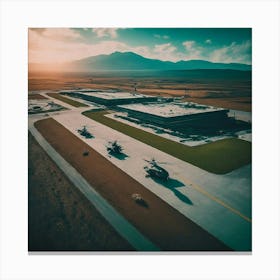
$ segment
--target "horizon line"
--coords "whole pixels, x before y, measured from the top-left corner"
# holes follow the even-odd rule
[[[77,61],[83,60],[88,58],[102,56],[109,56],[116,53],[130,53],[141,57],[147,59],[151,60],[155,60],[163,62],[168,62],[176,64],[176,63],[180,62],[197,61],[201,61],[219,64],[217,63],[224,64],[240,64],[250,66],[252,66],[252,62],[251,64],[239,62],[217,62],[208,60],[200,59],[181,60],[175,61],[168,60],[164,60],[153,58],[146,57],[144,56],[131,51],[114,51],[114,52],[107,54],[102,54],[90,56],[87,56],[79,59],[62,62],[57,62],[59,63],[53,62],[49,63],[43,62],[29,62],[28,60],[28,64],[63,64],[72,62]]]

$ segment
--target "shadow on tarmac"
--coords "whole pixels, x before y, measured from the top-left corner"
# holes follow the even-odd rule
[[[193,203],[188,197],[177,190],[177,188],[185,186],[181,181],[171,178],[170,178],[166,181],[162,180],[158,178],[155,178],[151,177],[155,182],[171,190],[174,194],[179,199],[185,203],[191,205],[193,205]]]
[[[114,153],[110,153],[109,151],[109,157],[113,157],[119,160],[125,160],[128,156],[129,158],[129,156],[123,153],[118,153],[120,154]]]

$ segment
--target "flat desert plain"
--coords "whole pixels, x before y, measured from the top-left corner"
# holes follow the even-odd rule
[[[106,90],[107,89],[114,89],[128,91],[133,91],[135,86],[138,92],[143,94],[176,97],[185,97],[187,101],[191,101],[203,104],[250,112],[251,110],[251,71],[215,70],[188,70],[184,71],[176,71],[146,72],[140,71],[133,74],[125,71],[117,73],[67,73],[63,74],[55,73],[29,73],[29,82],[28,80],[29,91],[42,90],[54,90],[86,88]]]

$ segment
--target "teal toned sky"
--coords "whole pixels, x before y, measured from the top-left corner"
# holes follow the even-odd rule
[[[96,55],[104,54],[108,54],[118,51],[122,52],[131,51],[146,57],[156,59],[174,61],[196,59],[201,59],[216,62],[233,62],[251,64],[251,51],[252,45],[250,28],[126,28],[33,28],[29,30],[29,62],[61,62],[74,60]]]

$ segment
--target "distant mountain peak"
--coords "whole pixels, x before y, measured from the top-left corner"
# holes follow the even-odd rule
[[[126,70],[130,71],[141,70],[154,70],[158,71],[171,70],[183,70],[206,69],[220,69],[243,70],[251,70],[251,65],[244,64],[238,63],[216,63],[204,60],[190,60],[186,61],[182,60],[177,62],[166,61],[162,61],[157,59],[153,59],[147,58],[133,52],[123,52],[117,51],[107,55],[100,55],[88,57],[78,60],[71,62],[69,67],[73,67],[78,71],[84,71],[88,72],[93,71],[109,71]]]

